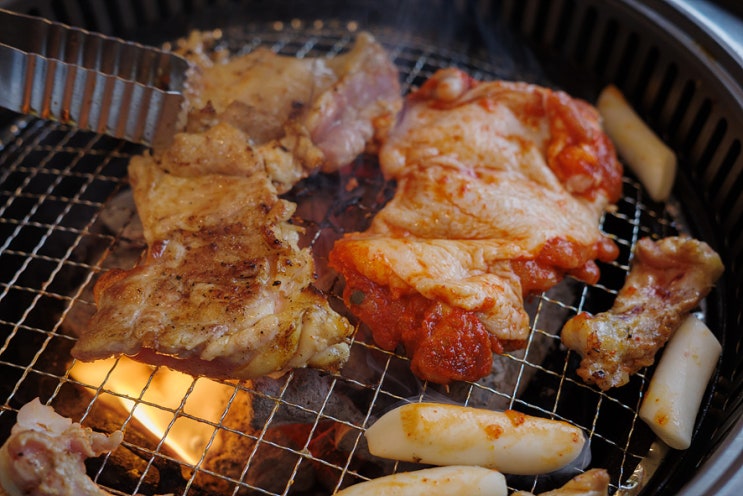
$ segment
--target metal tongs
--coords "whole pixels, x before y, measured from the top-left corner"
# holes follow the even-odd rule
[[[43,19],[0,9],[0,106],[14,111],[60,122],[80,128],[155,147],[168,144],[185,118],[185,98],[182,92],[185,84],[189,65],[185,59],[167,51],[91,32]]]

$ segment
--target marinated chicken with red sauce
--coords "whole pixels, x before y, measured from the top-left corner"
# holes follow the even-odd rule
[[[565,346],[583,356],[577,373],[586,382],[605,390],[626,384],[634,373],[654,363],[656,353],[661,349],[687,316],[711,290],[724,270],[720,257],[710,246],[703,242],[689,237],[679,236],[654,240],[645,237],[638,242],[630,272],[611,309],[593,316],[583,312],[570,319],[562,329],[561,339]]]
[[[93,431],[56,413],[52,407],[44,405],[36,398],[22,407],[18,412],[16,424],[12,427],[10,436],[0,449],[0,493],[12,496],[101,496],[110,494],[94,483],[86,473],[85,459],[116,450],[124,437],[120,430],[108,435]]]
[[[334,244],[329,263],[345,277],[344,299],[350,308],[372,331],[375,341],[388,351],[402,344],[418,377],[442,384],[457,380],[476,380],[490,373],[494,353],[522,347],[529,334],[529,319],[522,302],[525,295],[550,288],[568,274],[593,284],[600,276],[595,260],[610,261],[618,255],[616,245],[598,230],[603,211],[620,196],[622,171],[609,138],[603,133],[597,111],[589,104],[557,91],[524,83],[476,81],[457,69],[442,69],[420,88],[408,96],[400,119],[379,152],[380,164],[386,179],[398,183],[394,198],[379,212],[366,232],[348,234]]]

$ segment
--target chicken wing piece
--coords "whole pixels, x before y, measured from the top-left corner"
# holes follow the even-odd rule
[[[331,309],[326,299],[313,288],[314,264],[310,250],[298,248],[299,228],[289,222],[296,205],[279,198],[267,175],[258,171],[246,176],[211,174],[188,175],[194,167],[167,160],[168,154],[155,158],[148,155],[133,157],[129,167],[129,176],[148,247],[146,258],[131,270],[111,270],[100,277],[95,287],[96,313],[72,350],[73,357],[88,361],[125,353],[147,363],[166,365],[183,372],[219,378],[250,378],[291,368],[307,366],[336,371],[348,357],[348,337],[353,329],[347,321]],[[193,148],[190,158],[207,164],[210,156],[223,156],[240,147],[226,139],[245,140],[241,132],[228,133],[224,128],[210,148]]]
[[[397,181],[396,195],[376,216],[367,232],[346,234],[332,249],[329,262],[346,278],[345,299],[352,311],[371,328],[376,343],[389,350],[403,343],[413,370],[419,377],[444,384],[454,380],[475,380],[489,373],[493,353],[521,347],[529,333],[529,319],[523,307],[523,295],[550,288],[568,274],[593,283],[600,275],[594,259],[610,260],[618,256],[616,246],[597,228],[603,210],[620,195],[622,170],[593,106],[562,93],[524,83],[480,82],[453,68],[439,71],[407,99],[401,118],[380,150],[380,163],[386,178]]]
[[[109,494],[93,482],[86,474],[85,460],[112,451],[118,447],[123,438],[123,432],[117,431],[109,435],[92,431],[56,413],[53,408],[44,405],[36,398],[22,407],[18,412],[17,423],[12,427],[10,436],[0,449],[0,494],[16,495],[101,496]]]
[[[200,132],[220,122],[226,122],[248,134],[255,159],[265,164],[280,193],[287,191],[299,180],[319,168],[325,171],[332,171],[350,162],[387,133],[402,105],[398,72],[384,48],[369,33],[361,32],[350,51],[331,58],[301,58],[279,55],[266,48],[260,48],[247,54],[217,60],[203,56],[204,35],[196,34],[179,49],[196,67],[194,76],[190,77],[188,94],[191,107],[187,131]]]
[[[583,357],[577,373],[587,383],[595,384],[603,391],[626,384],[631,376],[642,368],[652,365],[657,351],[662,348],[684,319],[710,291],[725,269],[719,256],[707,243],[688,237],[680,236],[664,238],[656,242],[649,238],[643,238],[638,242],[631,270],[611,309],[593,316],[583,312],[570,319],[562,329],[561,337],[563,344]]]

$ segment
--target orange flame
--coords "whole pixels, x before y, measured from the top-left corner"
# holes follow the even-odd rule
[[[72,377],[93,390],[101,389],[100,398],[110,404],[120,404],[157,438],[162,440],[182,461],[195,465],[203,455],[219,421],[234,390],[234,386],[219,383],[203,378],[197,378],[163,367],[155,368],[124,357],[93,362],[75,362],[70,371]],[[210,449],[217,448],[218,438],[215,438]]]

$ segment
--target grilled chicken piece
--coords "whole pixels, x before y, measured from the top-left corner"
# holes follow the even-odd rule
[[[361,32],[350,51],[332,58],[300,58],[278,55],[265,47],[224,61],[203,56],[204,40],[197,35],[179,50],[196,65],[196,76],[189,79],[189,101],[191,105],[188,131],[202,131],[218,122],[227,122],[245,132],[250,138],[255,160],[264,162],[281,194],[291,188],[296,182],[317,169],[332,171],[348,163],[386,134],[402,104],[402,99],[397,70],[384,49],[370,34]]]
[[[330,254],[330,264],[345,276],[344,298],[352,311],[371,328],[375,341],[386,350],[402,344],[410,357],[413,372],[421,378],[444,384],[454,380],[476,380],[490,372],[493,352],[521,347],[529,334],[529,320],[523,306],[524,295],[551,287],[568,274],[593,283],[599,275],[594,259],[611,260],[618,254],[616,246],[599,232],[598,224],[605,207],[620,196],[622,171],[610,142],[601,129],[598,114],[589,104],[548,89],[522,83],[475,81],[457,69],[441,70],[408,98],[402,117],[379,152],[383,174],[398,184],[394,199],[379,212],[366,232],[349,234],[337,242]]]
[[[88,361],[123,354],[148,363],[166,365],[186,373],[221,378],[250,378],[291,368],[307,366],[336,371],[347,359],[349,350],[347,338],[353,329],[347,321],[331,309],[325,298],[311,285],[314,275],[314,264],[310,250],[298,248],[299,228],[288,222],[296,205],[280,199],[266,173],[258,170],[246,176],[208,174],[210,160],[224,168],[229,161],[220,159],[230,153],[239,154],[246,136],[223,123],[202,135],[182,135],[175,141],[176,145],[220,136],[207,147],[185,146],[186,150],[158,155],[133,157],[129,167],[129,176],[148,247],[145,259],[132,270],[111,270],[100,277],[95,287],[96,313],[72,350],[73,357]],[[190,163],[169,160],[175,155],[189,157]],[[192,175],[197,162],[203,174]]]
[[[561,487],[557,489],[540,493],[537,496],[607,496],[608,492],[610,479],[608,473],[605,469],[591,469],[576,476]],[[526,491],[516,491],[510,496],[535,496],[535,494]]]
[[[20,408],[17,417],[17,423],[12,427],[10,436],[0,450],[0,493],[12,496],[27,495],[82,496],[105,495],[109,494],[94,483],[86,474],[85,459],[101,455],[117,448],[123,439],[123,434],[120,430],[109,435],[95,432],[56,413],[52,407],[43,405],[37,398]]]
[[[719,255],[704,242],[684,236],[664,238],[656,242],[649,238],[643,238],[638,242],[631,270],[611,309],[593,316],[583,312],[570,319],[562,329],[561,337],[563,344],[583,357],[577,373],[585,382],[595,384],[603,391],[626,384],[631,376],[644,367],[652,365],[657,351],[662,348],[684,319],[709,292],[725,269]]]
[[[361,33],[350,51],[331,59],[283,57],[263,48],[242,56],[222,58],[206,56],[203,36],[197,33],[178,49],[194,63],[194,73],[189,79],[189,131],[176,136],[171,146],[131,160],[129,174],[148,247],[145,259],[132,270],[113,270],[101,276],[94,289],[97,311],[72,351],[74,357],[87,361],[124,353],[147,363],[166,365],[188,373],[219,378],[251,378],[304,366],[336,371],[348,358],[348,337],[352,330],[347,320],[336,313],[312,285],[315,269],[310,250],[298,248],[299,229],[289,222],[296,205],[278,198],[300,179],[319,169],[330,171],[348,163],[376,139],[385,134],[402,104],[397,72],[383,48],[369,34]]]

